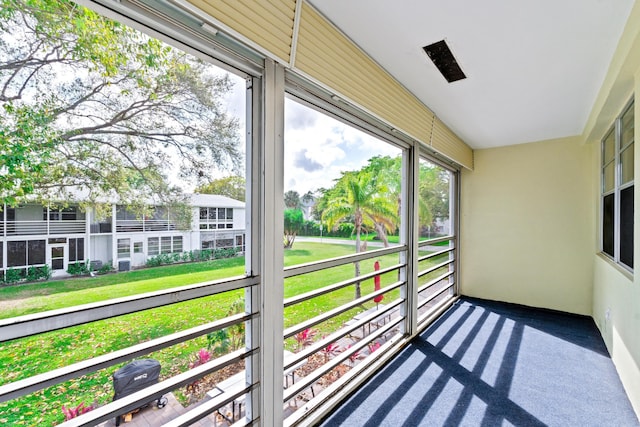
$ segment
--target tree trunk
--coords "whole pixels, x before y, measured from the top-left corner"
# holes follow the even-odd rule
[[[389,247],[389,242],[387,236],[386,231],[383,225],[375,221],[374,225],[378,236],[381,241],[382,241],[385,248]]]

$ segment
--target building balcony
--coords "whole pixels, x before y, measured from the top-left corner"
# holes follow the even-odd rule
[[[43,235],[55,235],[82,234],[86,232],[86,220],[45,221],[41,220],[39,221],[7,221],[4,223],[0,223],[0,234],[7,236],[20,236]]]
[[[178,225],[169,220],[121,220],[116,222],[116,232],[146,232],[169,231],[179,230]]]

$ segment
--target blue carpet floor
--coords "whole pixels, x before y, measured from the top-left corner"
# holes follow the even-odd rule
[[[394,426],[594,426],[639,427],[639,423],[599,333],[591,318],[463,297],[458,302],[370,380],[323,421],[322,426]]]

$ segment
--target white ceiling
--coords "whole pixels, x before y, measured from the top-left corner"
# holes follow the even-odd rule
[[[309,0],[312,4],[375,60],[427,105],[436,115],[473,148],[485,148],[537,141],[581,134],[586,122],[633,4],[635,0],[448,0]],[[448,84],[421,48],[442,39],[446,41],[468,79]]]

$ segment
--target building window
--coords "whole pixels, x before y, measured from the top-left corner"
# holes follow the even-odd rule
[[[130,257],[130,250],[131,240],[129,239],[118,239],[117,244],[117,250],[118,258],[126,258]]]
[[[82,238],[72,239],[72,237],[69,241],[69,262],[84,261],[84,239]]]
[[[29,240],[28,243],[28,265],[41,265],[45,264],[45,258],[46,244],[45,240]]]
[[[48,213],[48,219],[51,221],[57,221],[61,220],[66,221],[77,220],[77,207],[70,207],[62,209],[50,209],[46,207],[43,207],[43,220],[47,220],[47,211]]]
[[[159,248],[159,238],[157,237],[152,237],[148,238],[148,255],[150,256],[154,256],[159,254],[160,253]]]
[[[134,242],[133,245],[133,252],[136,253],[142,253],[143,251],[143,242]]]
[[[182,252],[183,250],[183,241],[182,236],[174,236],[173,239],[173,252]]]
[[[602,141],[601,151],[602,155],[601,170],[602,181],[601,218],[602,233],[601,238],[602,251],[614,260],[630,269],[633,269],[633,239],[634,225],[633,221],[634,199],[634,103],[632,102],[616,120],[612,128]]]
[[[161,240],[161,253],[165,254],[173,252],[172,251],[172,246],[171,237],[162,237]]]
[[[7,266],[10,267],[21,266],[25,266],[27,262],[26,250],[27,246],[27,241],[8,241],[7,244]]]

